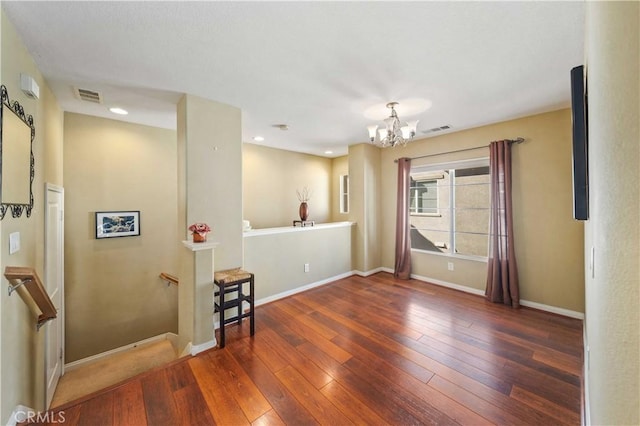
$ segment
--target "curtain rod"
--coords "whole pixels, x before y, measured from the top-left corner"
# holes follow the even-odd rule
[[[411,160],[419,159],[424,158],[441,155],[461,152],[479,149],[488,147],[491,145],[484,145],[486,146],[481,146],[449,151],[443,152],[415,157],[412,157]],[[525,138],[520,137],[510,140],[506,140],[510,144],[519,144],[525,141]],[[398,163],[398,159],[395,159],[394,162]]]

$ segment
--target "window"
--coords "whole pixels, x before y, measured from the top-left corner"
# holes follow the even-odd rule
[[[349,213],[349,175],[340,175],[340,213]]]
[[[413,167],[411,174],[410,210],[411,237],[412,249],[451,254],[486,257],[488,249],[488,233],[490,209],[490,184],[488,158]]]
[[[410,194],[410,214],[438,214],[438,192],[437,181],[424,179],[420,180],[414,180],[412,177],[411,181]]]

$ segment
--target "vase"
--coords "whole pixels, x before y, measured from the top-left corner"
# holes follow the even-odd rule
[[[205,233],[199,233],[195,232],[191,235],[193,235],[193,242],[196,243],[206,242],[207,234]]]
[[[309,205],[305,202],[302,202],[300,205],[299,210],[299,214],[300,218],[302,221],[306,221],[309,215],[308,206]]]

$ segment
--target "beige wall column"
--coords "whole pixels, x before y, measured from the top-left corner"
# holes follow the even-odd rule
[[[353,269],[362,273],[366,273],[380,267],[380,243],[379,239],[380,207],[379,189],[380,185],[380,149],[370,144],[359,144],[349,147],[350,204],[349,220],[357,223],[354,228],[352,260]]]
[[[586,66],[588,75],[589,109],[589,175],[590,219],[585,226],[586,323],[585,347],[590,349],[585,358],[585,370],[587,407],[591,415],[586,424],[635,424],[640,424],[640,285],[639,170],[640,150],[639,111],[640,37],[639,31],[640,4],[636,2],[587,2]],[[593,249],[594,263],[590,264]]]
[[[243,258],[242,213],[242,167],[241,112],[238,108],[186,94],[180,101],[177,108],[178,164],[178,233],[191,240],[187,227],[194,222],[205,222],[213,228],[207,239],[218,244],[212,256],[210,250],[196,251],[183,247],[180,252],[179,326],[180,344],[182,348],[189,343],[201,348],[215,344],[213,329],[213,296],[212,271],[242,266]]]

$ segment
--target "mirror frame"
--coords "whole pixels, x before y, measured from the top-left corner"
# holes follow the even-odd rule
[[[32,115],[25,115],[24,109],[18,101],[10,101],[7,89],[3,84],[0,87],[0,180],[0,199],[1,201],[2,185],[2,118],[5,112],[5,107],[10,109],[14,113],[31,129],[30,135],[30,163],[29,204],[11,203],[4,203],[0,202],[0,221],[4,218],[8,210],[11,210],[12,217],[17,218],[21,216],[24,211],[26,211],[26,216],[30,218],[34,206],[33,187],[33,182],[35,174],[35,164],[33,150],[33,143],[35,136],[35,128]]]

